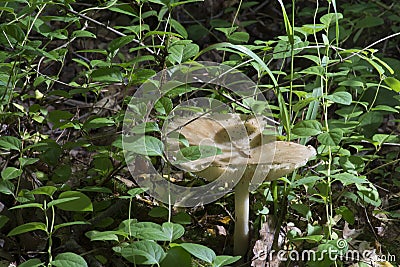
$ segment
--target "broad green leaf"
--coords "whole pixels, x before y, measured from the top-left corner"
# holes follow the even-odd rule
[[[71,37],[74,38],[96,38],[96,35],[91,32],[84,30],[77,30],[73,32]]]
[[[301,237],[297,237],[291,240],[294,241],[306,240],[309,241],[318,242],[322,240],[324,236],[322,235],[308,235],[310,236]]]
[[[174,246],[168,250],[165,257],[161,263],[161,267],[175,267],[179,266],[186,267],[192,266],[192,261],[191,256],[187,251],[182,248],[178,246]]]
[[[84,258],[81,256],[77,254],[70,252],[66,252],[64,253],[58,254],[55,258],[51,263],[53,266],[60,267],[86,267],[88,266]]]
[[[190,215],[188,213],[184,212],[180,212],[175,215],[173,215],[171,220],[176,223],[183,225],[187,225],[192,223],[192,219]]]
[[[8,217],[4,215],[0,215],[0,230],[9,220],[9,218]]]
[[[144,264],[148,265],[155,264],[159,265],[166,255],[162,247],[153,241],[143,240],[144,241],[139,241],[132,243],[125,247],[121,248],[121,254],[124,258],[133,263],[138,264]]]
[[[357,177],[356,175],[348,173],[341,173],[337,174],[332,175],[332,178],[336,179],[335,180],[335,181],[339,181],[345,186],[347,186],[351,184],[359,184],[366,183],[369,181],[364,178]]]
[[[340,13],[329,13],[324,15],[320,18],[320,22],[326,26],[327,27],[334,22],[336,22],[336,19],[342,19],[343,17],[344,16]]]
[[[58,224],[54,226],[54,230],[61,229],[59,228],[66,227],[74,225],[83,225],[90,224],[89,222],[81,221],[71,221],[73,222],[69,222]]]
[[[396,92],[400,92],[400,81],[393,77],[388,77],[384,79],[384,81],[390,88]]]
[[[205,246],[199,244],[189,243],[181,243],[180,246],[192,255],[197,258],[211,264],[215,260],[216,256],[215,252],[211,249]]]
[[[340,104],[346,105],[350,105],[352,101],[352,96],[350,93],[341,91],[340,92],[336,92],[330,95],[325,96],[325,98],[333,102]]]
[[[148,189],[146,188],[135,188],[128,190],[128,196],[121,196],[118,198],[125,199],[131,199],[137,195],[138,195],[146,191]]]
[[[20,157],[19,160],[21,169],[22,168],[24,168],[26,166],[31,165],[35,163],[40,160],[37,158],[26,158]]]
[[[321,133],[322,131],[322,126],[320,122],[315,120],[305,120],[296,124],[292,130],[292,133],[298,136],[303,136],[305,137],[317,135]]]
[[[100,68],[95,70],[91,73],[91,77],[93,81],[98,82],[111,82],[109,83],[118,82],[122,82],[123,78],[121,69],[114,67],[109,68],[107,67],[103,67],[105,68]]]
[[[185,231],[183,226],[182,225],[168,222],[164,222],[162,226],[162,231],[163,231],[165,236],[167,239],[167,241],[171,242],[176,240],[183,236],[183,235]]]
[[[41,267],[46,266],[39,260],[41,259],[32,259],[28,260],[24,262],[17,266],[20,267]]]
[[[355,26],[357,27],[355,28],[369,28],[378,26],[384,24],[384,19],[381,18],[377,16],[368,16],[362,19],[358,20]]]
[[[235,32],[227,36],[229,41],[235,44],[247,43],[249,41],[250,35],[246,32]]]
[[[148,214],[150,217],[159,218],[167,217],[169,213],[168,209],[164,207],[155,207],[151,209]]]
[[[7,180],[0,180],[0,193],[1,193],[9,195],[14,195],[14,192],[15,188],[13,183]]]
[[[130,220],[125,220],[120,224],[119,229],[126,232],[126,233],[130,233],[132,237],[139,239],[151,240],[162,241],[166,241],[163,235],[162,227],[159,225],[155,223],[151,222],[138,222],[134,220],[128,221]],[[129,226],[130,223],[130,228]]]
[[[162,115],[167,115],[171,112],[173,108],[173,104],[171,99],[167,97],[162,97],[156,102],[154,107],[157,112],[158,112]]]
[[[5,180],[10,180],[20,176],[21,175],[23,171],[14,167],[7,167],[1,171],[1,178]]]
[[[78,198],[67,202],[56,204],[57,207],[63,210],[70,211],[93,211],[93,208],[91,200],[89,197],[82,193],[77,191],[68,191],[61,193],[58,199],[61,200],[61,199]]]
[[[182,26],[178,21],[174,19],[170,19],[170,23],[173,29],[178,33],[185,39],[187,39],[188,35],[187,31],[186,31],[185,27]]]
[[[328,132],[326,132],[319,134],[317,138],[320,143],[327,146],[338,146],[343,137],[343,131],[340,129],[333,129]]]
[[[108,118],[94,118],[84,123],[83,128],[87,130],[90,129],[97,129],[103,127],[111,126],[115,125],[115,123],[112,119]]]
[[[107,231],[101,232],[93,230],[94,231],[90,231],[85,234],[91,241],[119,241],[118,234],[117,236],[116,231]]]
[[[69,202],[74,200],[78,200],[80,198],[78,197],[70,197],[66,198],[63,198],[50,201],[47,205],[48,209],[49,208],[56,205]]]
[[[307,176],[309,177],[300,178],[302,179],[298,180],[291,184],[291,187],[294,188],[295,188],[302,185],[311,184],[316,184],[314,183],[322,179],[322,177],[316,176]]]
[[[37,230],[46,231],[46,226],[44,223],[38,222],[28,222],[30,223],[23,224],[18,226],[11,230],[8,234],[8,236],[12,236],[28,232]]]
[[[158,139],[152,136],[149,136],[145,135],[147,136],[142,136],[135,140],[131,142],[125,141],[124,145],[124,149],[128,151],[133,153],[138,154],[149,156],[162,156],[163,154],[164,148],[164,144]]]
[[[57,188],[53,186],[44,186],[31,190],[32,195],[33,194],[38,194],[52,196],[57,190]]]
[[[113,53],[117,50],[133,41],[135,38],[135,36],[131,35],[133,36],[125,36],[119,37],[115,39],[112,40],[108,45],[109,50],[112,54]],[[111,55],[114,56],[116,55]]]
[[[137,12],[130,4],[122,3],[118,3],[108,8],[108,10],[109,10],[123,14],[130,16],[137,17]]]
[[[368,184],[369,187],[360,184],[356,184],[357,190],[358,188],[357,194],[361,200],[376,207],[380,206],[381,204],[381,200],[379,196],[379,194],[375,187],[371,184]]]
[[[355,221],[355,217],[354,214],[348,207],[344,206],[341,206],[335,209],[336,213],[342,215],[345,221],[352,225],[353,225]]]
[[[153,132],[160,132],[160,130],[158,124],[155,122],[146,122],[136,125],[130,129],[131,134],[132,133],[139,134],[143,134]]]
[[[392,107],[385,105],[378,105],[370,110],[375,111],[385,111],[393,113],[398,113],[400,112],[396,109]]]
[[[39,203],[26,203],[28,204],[24,204],[11,207],[9,210],[17,209],[26,208],[38,208],[43,209],[43,204]]]
[[[240,256],[227,256],[224,255],[220,256],[216,256],[216,257],[212,264],[213,267],[220,267],[228,265],[232,265],[231,264],[236,262],[237,261],[242,257]]]
[[[221,148],[210,146],[203,145],[205,146],[193,146],[185,147],[179,150],[178,154],[176,156],[176,160],[172,163],[177,164],[184,163],[204,158],[211,157],[222,154]]]
[[[141,194],[146,191],[147,191],[147,188],[134,188],[127,191],[129,192],[127,192],[130,196],[131,197],[135,197],[137,195]]]
[[[15,150],[19,151],[21,146],[21,140],[15,137],[11,136],[1,136],[0,139],[0,149],[7,150]]]

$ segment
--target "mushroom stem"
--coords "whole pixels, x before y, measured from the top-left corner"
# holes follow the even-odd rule
[[[235,217],[234,240],[234,255],[240,256],[244,257],[247,252],[249,240],[249,179],[245,179],[242,177],[238,184],[234,187],[235,195]]]

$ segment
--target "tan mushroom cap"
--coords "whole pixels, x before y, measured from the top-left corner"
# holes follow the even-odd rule
[[[291,142],[277,141],[272,137],[263,135],[263,131],[267,126],[267,122],[265,117],[259,116],[255,117],[241,114],[213,114],[200,117],[185,121],[178,119],[174,121],[169,125],[169,129],[180,129],[179,131],[188,141],[190,145],[197,146],[202,145],[213,146],[221,149],[222,154],[211,157],[203,158],[180,164],[185,169],[195,173],[200,176],[210,181],[217,179],[223,173],[227,171],[231,171],[240,166],[246,165],[245,177],[251,177],[256,171],[259,175],[263,175],[263,180],[275,180],[292,172],[296,169],[305,165],[310,158],[316,155],[315,149],[311,146],[306,146]],[[178,146],[171,150],[176,150]]]

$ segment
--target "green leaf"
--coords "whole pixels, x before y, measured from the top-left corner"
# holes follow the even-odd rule
[[[340,13],[329,13],[324,15],[320,18],[320,22],[324,24],[326,26],[324,27],[329,27],[330,24],[336,21],[336,17],[338,19],[342,19],[343,17],[344,16]]]
[[[175,267],[180,266],[185,267],[192,266],[192,261],[191,256],[187,251],[180,247],[179,246],[175,246],[175,247],[170,248],[167,252],[165,257],[161,263],[161,267]]]
[[[61,200],[61,199],[78,198],[67,202],[56,204],[55,205],[59,208],[63,210],[70,211],[93,211],[93,208],[92,203],[89,197],[82,193],[77,191],[68,191],[61,193],[58,199]]]
[[[155,122],[145,122],[140,124],[139,124],[130,129],[130,132],[136,134],[143,134],[151,132],[160,132],[160,130],[158,124]]]
[[[52,196],[57,190],[57,188],[53,186],[44,186],[31,190],[31,192],[32,194],[36,194]]]
[[[302,237],[298,237],[291,240],[294,241],[305,240],[309,241],[318,242],[322,240],[324,236],[322,235],[310,235],[308,236]]]
[[[79,197],[68,197],[70,198],[65,198],[53,200],[48,203],[47,206],[49,208],[56,205],[63,203],[65,203],[75,200],[79,199]]]
[[[376,207],[380,206],[381,204],[381,200],[379,196],[379,194],[375,187],[371,184],[367,184],[370,186],[368,187],[364,186],[360,184],[356,184],[357,189],[358,189],[357,193],[360,199],[366,203],[370,204]]]
[[[109,50],[112,54],[117,50],[126,45],[132,42],[135,38],[135,36],[131,35],[133,36],[125,36],[119,37],[115,39],[114,39],[110,42],[108,46]],[[114,56],[113,54],[112,56]]]
[[[31,222],[21,225],[18,226],[11,230],[8,234],[8,236],[13,236],[24,233],[32,231],[39,230],[46,231],[46,226],[44,223],[38,222]]]
[[[85,225],[90,224],[89,222],[81,221],[71,221],[73,222],[69,222],[58,224],[54,226],[54,230],[61,229],[59,228],[66,227],[74,225]]]
[[[21,144],[21,140],[15,137],[11,136],[1,136],[0,139],[0,149],[7,150],[15,150],[20,151]]]
[[[108,8],[109,10],[123,14],[130,16],[137,17],[137,12],[131,5],[123,3],[116,3],[116,4]]]
[[[199,244],[189,243],[181,243],[180,246],[192,255],[197,258],[211,264],[216,258],[216,255],[214,251],[207,247]]]
[[[118,234],[117,236],[116,231],[107,231],[101,232],[93,230],[94,231],[90,231],[85,234],[91,241],[119,241]]]
[[[358,28],[369,28],[378,26],[384,24],[384,20],[381,18],[377,16],[368,16],[362,19],[358,20],[355,27]]]
[[[388,77],[384,79],[384,81],[392,90],[396,92],[400,92],[400,81],[393,77]]]
[[[24,168],[26,166],[31,165],[35,163],[40,160],[37,158],[26,158],[20,157],[19,160],[21,169],[22,168]]]
[[[14,167],[7,167],[1,171],[1,175],[2,179],[6,180],[10,180],[20,176],[21,175],[23,171]]]
[[[349,224],[353,225],[355,221],[355,217],[354,214],[348,207],[344,206],[341,206],[335,209],[336,213],[342,215],[342,216],[346,222],[347,221]]]
[[[335,179],[335,181],[339,181],[345,186],[347,186],[351,184],[359,184],[366,183],[369,181],[364,178],[366,177],[362,178],[358,177],[353,174],[347,173],[340,173],[338,174],[331,175],[333,176],[331,177]]]
[[[315,120],[305,120],[296,124],[292,130],[292,133],[299,136],[305,137],[317,135],[321,133],[322,131],[322,127],[321,123]]]
[[[88,266],[84,258],[81,256],[71,252],[66,252],[56,256],[54,260],[50,263],[54,266],[59,267],[86,267]]]
[[[93,81],[98,82],[108,82],[112,83],[117,82],[122,82],[123,78],[122,73],[120,69],[116,67],[106,68],[100,68],[95,70],[91,73],[91,77]]]
[[[14,192],[15,188],[13,183],[7,180],[1,180],[0,183],[0,193],[11,195],[14,195]]]
[[[336,92],[330,95],[325,96],[325,99],[327,99],[333,102],[340,104],[346,105],[350,105],[352,101],[352,96],[350,93],[341,91],[340,92]]]
[[[111,126],[115,125],[115,123],[112,119],[108,118],[94,118],[84,123],[83,127],[85,130],[92,129],[97,129],[103,127]]]
[[[179,150],[179,152],[176,156],[176,161],[175,159],[174,164],[186,163],[187,162],[193,161],[204,158],[211,157],[222,154],[222,152],[220,148],[211,146],[201,145],[203,146],[193,146],[185,147]]]
[[[40,267],[45,265],[38,259],[31,259],[29,260],[28,260],[24,262],[17,266],[20,267]]]
[[[145,264],[149,265],[154,264],[160,264],[163,259],[165,258],[166,254],[161,246],[152,241],[144,240],[143,241],[139,241],[132,243],[125,247],[121,248],[121,254],[124,258],[133,263],[138,264]]]
[[[96,35],[91,32],[83,30],[77,30],[72,33],[72,38],[96,38]]]
[[[163,207],[153,207],[148,214],[150,217],[159,218],[168,217],[169,212],[167,208]]]
[[[216,256],[216,257],[212,264],[213,267],[219,267],[229,265],[236,262],[237,261],[242,257],[238,256],[227,256],[224,255],[220,256]]]
[[[9,218],[8,217],[4,215],[0,215],[0,230],[9,220]]]
[[[235,44],[247,43],[249,41],[250,35],[246,32],[235,32],[227,36],[229,41]]]
[[[183,226],[182,225],[168,222],[164,222],[162,226],[162,230],[167,240],[167,241],[171,242],[176,240],[183,236],[183,235],[185,231]]]
[[[167,115],[171,112],[173,108],[173,104],[171,99],[166,97],[162,97],[156,102],[154,107],[156,111],[160,113],[162,115]]]
[[[174,30],[178,33],[185,39],[189,38],[188,37],[188,34],[185,28],[185,27],[182,26],[179,22],[174,19],[171,19],[170,22],[171,25]]]
[[[152,136],[149,136],[145,135],[147,136],[142,136],[135,140],[131,142],[127,142],[127,140],[124,144],[124,149],[133,153],[138,154],[149,156],[162,156],[163,154],[164,148],[164,144],[158,139]]]
[[[86,186],[86,187],[79,189],[78,190],[78,191],[89,192],[104,193],[108,194],[112,194],[112,190],[106,187],[96,186]]]
[[[43,204],[39,203],[26,203],[28,204],[24,204],[11,207],[9,210],[17,209],[26,208],[38,208],[43,209]]]
[[[333,129],[328,132],[321,133],[317,138],[320,143],[327,146],[338,146],[343,137],[343,131],[340,129]]]
[[[147,188],[134,188],[127,191],[129,192],[127,192],[130,196],[131,197],[135,197],[137,195],[141,194],[146,191],[147,191]]]

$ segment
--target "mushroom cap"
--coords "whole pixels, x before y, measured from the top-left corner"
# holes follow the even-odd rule
[[[315,149],[311,146],[306,146],[291,142],[280,141],[276,141],[273,135],[267,136],[262,133],[268,126],[266,118],[262,116],[252,116],[240,114],[207,114],[209,115],[195,117],[185,120],[178,118],[171,122],[168,128],[172,131],[176,128],[183,135],[191,146],[213,146],[219,149],[222,153],[214,156],[197,159],[179,164],[181,168],[194,173],[210,181],[214,180],[221,176],[223,173],[245,168],[242,177],[250,177],[253,181],[260,182],[264,180],[275,180],[291,172],[300,167],[305,165],[310,158],[316,155]],[[179,142],[167,142],[171,145],[167,154],[171,155],[175,153],[179,150]]]

